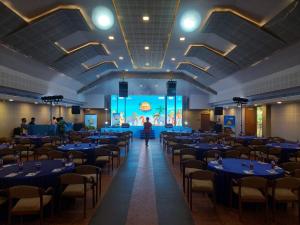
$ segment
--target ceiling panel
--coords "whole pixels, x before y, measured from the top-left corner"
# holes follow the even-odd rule
[[[97,65],[96,65],[82,73],[76,76],[75,79],[76,79],[85,84],[86,84],[90,83],[94,81],[99,77],[96,76],[99,76],[103,74],[111,71],[117,69],[117,65],[113,62],[101,62]]]
[[[79,10],[61,9],[50,14],[45,17],[39,19],[34,21],[28,25],[12,34],[4,38],[3,37],[3,42],[7,44],[18,51],[26,55],[31,56],[36,59],[45,63],[50,64],[59,58],[63,56],[64,53],[54,45],[54,42],[63,38],[73,33],[78,30],[89,30],[88,26],[81,14]]]
[[[0,3],[0,38],[1,38],[15,31],[19,28],[25,25],[26,25],[25,21],[22,19],[12,11],[5,6],[1,1]]]
[[[268,56],[275,51],[285,46],[285,43],[279,39],[252,23],[230,12],[214,12],[209,18],[202,31],[206,33],[214,33],[236,45],[236,47],[231,52],[227,54],[227,57],[242,67],[248,66]]]
[[[81,64],[94,57],[100,55],[106,55],[106,52],[104,48],[103,48],[100,43],[99,45],[90,45],[86,47],[80,49],[76,51],[66,55],[52,64],[53,67],[62,72],[70,76],[78,75],[86,70]]]
[[[288,43],[292,43],[300,40],[300,1],[296,1],[276,16],[264,26],[264,28],[276,35]]]
[[[191,46],[187,52],[186,51],[186,56],[189,57],[195,57],[206,62],[211,65],[211,67],[215,68],[222,72],[222,74],[227,75],[231,74],[239,70],[239,66],[233,61],[207,48],[202,46]],[[215,75],[217,74],[212,74]]]
[[[173,26],[179,3],[179,0],[155,0],[151,1],[147,0],[132,0],[128,1],[120,0],[113,0],[121,27],[134,65],[137,68],[161,68]],[[150,20],[148,22],[144,22],[141,18],[145,15],[149,16]],[[150,49],[147,51],[143,48],[147,45]],[[145,65],[149,62],[149,66]]]
[[[209,72],[205,71],[205,68],[201,68],[196,65],[187,62],[183,62],[178,65],[177,70],[184,71],[185,71],[193,75],[195,75],[200,82],[206,85],[210,85],[212,82],[216,81],[216,78],[212,75]]]

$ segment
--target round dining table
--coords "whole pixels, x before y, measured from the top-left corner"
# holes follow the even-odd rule
[[[280,148],[281,150],[280,162],[285,162],[289,161],[289,159],[290,155],[297,152],[298,151],[300,151],[300,145],[297,143],[291,143],[286,142],[282,143],[269,143],[265,145],[270,149],[271,148]]]
[[[194,144],[189,144],[188,146],[192,147],[196,150],[197,158],[197,159],[202,160],[203,160],[203,154],[208,151],[211,150],[218,150],[222,152],[224,152],[228,150],[231,150],[232,148],[233,147],[221,144],[217,144],[201,143],[196,143]]]
[[[261,162],[253,160],[241,159],[226,158],[221,160],[221,162],[217,161],[213,161],[209,162],[207,168],[212,171],[216,173],[215,185],[216,189],[216,196],[218,201],[225,203],[225,204],[229,202],[229,198],[231,190],[231,179],[237,179],[248,176],[256,176],[263,177],[267,179],[274,179],[279,178],[284,176],[284,171],[282,168],[275,166],[273,169],[270,163]],[[250,169],[251,162],[253,165],[253,169]]]
[[[76,144],[67,144],[59,146],[58,145],[58,150],[66,152],[71,151],[79,151],[85,153],[87,157],[87,163],[90,164],[94,164],[95,160],[95,149],[100,146],[101,145],[99,145],[95,143],[78,143]]]
[[[60,160],[44,160],[40,161],[28,161],[24,162],[22,166],[15,164],[7,164],[0,167],[0,188],[3,189],[18,185],[27,185],[38,186],[43,188],[52,187],[59,185],[59,176],[65,173],[73,172],[75,168],[74,163],[66,163]]]
[[[251,142],[255,140],[262,141],[264,143],[266,143],[268,139],[264,137],[250,136],[240,136],[236,137],[236,140],[239,140],[243,142],[243,146],[244,145],[248,146]]]
[[[91,135],[93,136],[89,136],[86,138],[90,140],[94,143],[100,143],[101,145],[102,141],[103,140],[109,140],[111,143],[116,144],[117,144],[119,137],[114,135]]]
[[[41,146],[44,140],[49,139],[50,139],[50,136],[38,135],[26,135],[24,136],[18,135],[14,137],[15,140],[17,144],[20,143],[21,140],[30,140],[31,143],[37,146]]]

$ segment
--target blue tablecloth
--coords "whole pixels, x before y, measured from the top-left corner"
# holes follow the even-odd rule
[[[211,161],[208,165],[208,169],[212,171],[216,172],[216,184],[215,182],[217,200],[224,203],[228,203],[229,199],[229,195],[231,187],[231,178],[241,178],[247,176],[258,176],[263,177],[269,179],[275,179],[283,176],[285,171],[280,168],[274,170],[274,174],[273,172],[271,164],[267,163],[263,163],[256,161],[252,161],[254,166],[253,169],[253,174],[248,173],[249,169],[250,160],[242,159],[234,159],[228,158],[222,160],[222,168],[218,168],[219,164]]]
[[[187,140],[190,141],[197,142],[204,139],[202,138],[204,137],[196,136],[175,136],[174,138],[179,141],[183,141]]]
[[[39,146],[41,145],[43,140],[46,139],[50,138],[50,136],[36,135],[28,135],[24,136],[16,136],[14,137],[17,144],[21,141],[19,140],[30,140],[31,143],[36,145]]]
[[[268,139],[263,137],[251,136],[239,136],[235,138],[238,140],[244,141],[243,142],[244,145],[249,145],[251,141],[256,140],[263,141],[265,143]]]
[[[18,166],[15,164],[8,165],[4,167],[0,168],[0,188],[6,188],[17,185],[31,185],[46,188],[50,186],[54,187],[59,184],[59,176],[65,173],[72,172],[75,168],[73,163],[67,166],[63,165],[62,161],[58,160],[44,160],[42,161],[30,161],[24,162],[23,169],[19,172]],[[41,162],[41,168],[39,169],[36,168],[36,162]],[[33,176],[25,176],[31,173],[37,172],[39,170],[40,172]],[[12,177],[8,177],[6,176],[13,173],[17,173],[17,175]],[[52,171],[55,169],[62,169],[59,171]]]
[[[93,142],[96,143],[101,143],[101,140],[109,140],[114,144],[116,144],[118,141],[118,136],[110,135],[95,135],[87,137],[89,139]]]
[[[7,144],[0,144],[0,149],[4,149],[9,147],[9,145]]]
[[[59,146],[58,148],[60,151],[64,151],[67,152],[72,150],[84,152],[86,154],[87,158],[87,163],[90,164],[94,164],[95,158],[95,148],[100,145],[98,145],[94,143],[81,143],[77,144],[68,144]]]
[[[270,148],[281,148],[281,151],[280,162],[285,162],[289,161],[290,154],[292,154],[298,151],[300,151],[300,145],[295,143],[269,143],[265,145]]]
[[[221,144],[216,144],[200,143],[195,143],[197,144],[193,144],[189,145],[197,150],[197,159],[201,160],[203,159],[203,155],[206,151],[211,150],[218,150],[222,152],[233,149],[229,146],[228,146]]]

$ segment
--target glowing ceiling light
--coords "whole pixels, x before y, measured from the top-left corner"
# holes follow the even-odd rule
[[[151,65],[147,62],[147,63],[144,64],[147,66]]]
[[[282,104],[282,101],[278,101],[277,104]]]
[[[100,7],[96,7],[92,12],[92,20],[96,27],[97,27],[102,30],[107,30],[111,28],[114,24],[114,18],[113,14],[110,9],[107,8],[102,6],[98,6]]]
[[[15,101],[13,99],[9,99],[10,103],[11,102]]]
[[[142,17],[143,21],[149,21],[150,20],[149,16],[144,16]]]
[[[145,50],[149,50],[149,46],[145,46],[144,48]]]
[[[123,60],[125,58],[123,56],[119,56],[119,60]]]
[[[178,39],[182,42],[185,41],[185,37],[181,37]]]
[[[114,40],[114,36],[108,36],[109,41],[110,40]]]
[[[196,30],[200,25],[201,21],[201,17],[199,13],[197,11],[193,10],[188,10],[190,11],[187,11],[181,16],[180,23],[182,29],[187,32],[192,32]]]
[[[172,59],[171,57],[171,61],[175,61],[177,59],[173,57]]]
[[[169,73],[170,71],[170,69],[168,69],[165,71]]]

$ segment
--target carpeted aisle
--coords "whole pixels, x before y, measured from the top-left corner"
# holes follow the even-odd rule
[[[190,211],[176,182],[169,168],[166,160],[162,151],[158,140],[151,140],[148,149],[146,149],[142,140],[135,139],[132,143],[128,158],[124,162],[105,195],[90,224],[95,225],[101,224],[110,225],[190,225],[194,224]]]

